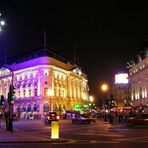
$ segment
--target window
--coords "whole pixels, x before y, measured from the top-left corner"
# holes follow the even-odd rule
[[[44,96],[49,96],[47,95],[48,93],[48,88],[44,88]]]
[[[18,93],[18,97],[20,98],[20,90]]]
[[[49,75],[48,70],[45,70],[44,72],[44,76],[48,76]]]
[[[24,98],[25,96],[26,91],[24,89],[23,94]]]
[[[35,71],[33,74],[34,79],[36,76],[37,78],[37,73]]]
[[[31,95],[31,90],[29,90],[29,98]]]
[[[34,95],[37,96],[37,89],[35,89],[35,91]]]

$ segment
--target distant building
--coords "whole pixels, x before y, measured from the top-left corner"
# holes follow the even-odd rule
[[[21,118],[25,118],[31,114],[37,114],[41,115],[50,110],[55,111],[62,113],[67,110],[73,110],[78,109],[82,107],[88,102],[88,93],[89,89],[88,84],[87,75],[81,71],[81,69],[73,64],[68,60],[62,56],[48,49],[41,49],[28,54],[22,58],[19,58],[12,63],[3,66],[0,70],[0,95],[4,95],[7,99],[10,84],[12,83],[12,73],[7,69],[12,69],[14,74],[13,79],[13,84],[15,88],[15,93],[14,112],[17,112]]]
[[[148,106],[148,50],[146,47],[144,50],[140,51],[138,55],[130,61],[128,63],[129,72],[130,76],[131,86],[131,103],[133,106],[141,108],[145,106]]]
[[[119,108],[123,109],[123,107],[128,107],[129,105],[131,93],[130,95],[130,84],[128,78],[128,73],[122,73],[120,74],[115,75],[115,82],[112,87],[111,90],[111,94],[112,92],[113,97],[116,101],[117,104],[115,105]]]

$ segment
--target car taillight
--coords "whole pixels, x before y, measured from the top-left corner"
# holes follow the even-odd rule
[[[55,117],[57,118],[58,121],[60,118],[60,116]]]

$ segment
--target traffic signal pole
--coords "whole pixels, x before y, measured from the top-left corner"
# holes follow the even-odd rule
[[[9,115],[8,120],[9,124],[8,122],[9,125],[8,130],[12,132],[10,133],[13,133],[13,110],[14,96],[14,89],[15,89],[13,85],[13,80],[14,74],[12,70],[12,83],[9,88],[9,93],[8,97],[9,95],[8,101],[9,99]]]
[[[9,107],[9,111],[7,115],[7,112],[5,116],[6,118],[6,127],[9,132],[10,130],[12,134],[13,132],[13,111],[14,97],[14,92],[15,94],[14,89],[15,89],[13,85],[14,77],[14,72],[13,67],[8,67],[10,66],[6,65],[2,68],[9,70],[11,73],[12,77],[12,81],[9,88],[8,97]]]
[[[9,132],[10,130],[12,134],[13,132],[13,105],[11,103],[9,106]]]

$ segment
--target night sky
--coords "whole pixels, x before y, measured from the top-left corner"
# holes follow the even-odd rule
[[[6,25],[3,32],[0,33],[0,60],[2,64],[4,61],[4,49],[7,49],[7,60],[10,58],[31,50],[43,47],[43,33],[45,28],[46,30],[47,46],[54,49],[63,54],[74,62],[74,52],[75,54],[75,62],[82,67],[83,71],[88,75],[90,93],[96,97],[99,95],[99,87],[102,82],[112,82],[115,74],[122,72],[127,72],[126,65],[127,61],[137,54],[144,46],[145,41],[148,37],[148,17],[147,4],[141,1],[135,2],[136,1],[126,3],[124,0],[123,2],[110,0],[86,1],[76,1],[71,0],[67,1],[60,0],[48,1],[32,0],[15,0],[9,1],[5,0],[1,0],[0,5],[0,11],[2,14],[1,18],[4,18],[7,24]]]

